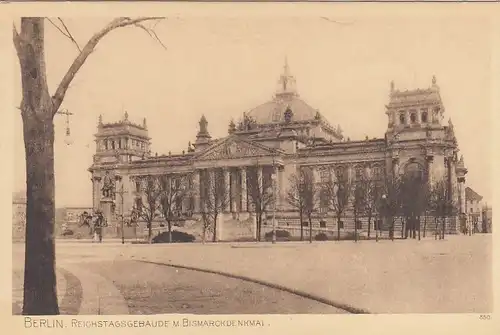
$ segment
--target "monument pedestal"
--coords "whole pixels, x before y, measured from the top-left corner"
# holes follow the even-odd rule
[[[103,216],[105,219],[108,226],[112,226],[112,217],[113,219],[112,207],[114,202],[113,199],[107,197],[103,197],[100,202],[100,206]]]

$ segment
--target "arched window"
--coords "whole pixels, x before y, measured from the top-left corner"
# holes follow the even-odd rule
[[[417,119],[417,117],[416,112],[412,112],[410,115],[410,120],[412,124],[416,123]]]
[[[415,162],[411,162],[406,165],[405,170],[405,176],[416,179],[421,180],[423,180],[424,176],[424,171],[422,167],[419,163]]]
[[[108,140],[104,140],[105,148],[105,150],[108,150]]]
[[[363,169],[361,168],[356,168],[355,173],[355,178],[358,182],[359,181],[363,178]]]
[[[112,149],[115,149],[115,141],[113,140],[112,139],[111,144]]]
[[[428,121],[428,114],[427,109],[423,109],[421,115],[421,122],[423,123],[427,123]]]
[[[404,125],[406,122],[404,113],[400,113],[399,118],[400,124]]]
[[[381,168],[377,166],[376,166],[372,168],[372,177],[374,180],[378,180],[382,179],[382,175]]]
[[[341,180],[345,180],[347,176],[346,169],[342,167],[338,167],[335,171],[336,178],[338,181]]]

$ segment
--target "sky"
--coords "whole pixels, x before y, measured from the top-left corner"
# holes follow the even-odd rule
[[[346,137],[363,140],[365,136],[382,138],[388,124],[384,105],[388,103],[390,82],[394,80],[396,89],[428,88],[431,84],[432,76],[436,76],[445,108],[445,121],[452,119],[460,149],[468,169],[467,184],[488,200],[492,201],[492,184],[489,158],[491,150],[491,43],[492,37],[490,20],[480,15],[457,16],[441,15],[373,16],[366,15],[342,17],[340,25],[317,16],[237,16],[217,15],[172,17],[157,24],[155,30],[168,49],[163,48],[139,28],[126,28],[115,31],[104,38],[76,76],[61,107],[75,114],[70,119],[70,129],[74,143],[68,147],[64,142],[66,117],[56,116],[55,170],[56,174],[56,206],[88,206],[92,204],[89,167],[95,150],[94,135],[100,113],[104,122],[118,121],[126,110],[131,121],[140,122],[146,116],[152,144],[152,152],[163,154],[185,150],[189,141],[194,142],[200,117],[205,114],[212,137],[226,136],[229,120],[241,117],[242,113],[272,98],[286,57],[302,98],[326,117],[334,125],[340,124]],[[46,27],[46,58],[49,87],[52,93],[77,54],[75,46],[47,22]],[[16,107],[20,105],[21,91],[19,69],[14,49],[11,44],[13,88],[12,107],[16,114],[13,120],[14,140],[14,191],[25,188],[25,167],[21,117]],[[65,17],[64,22],[81,45],[113,18],[85,18]]]

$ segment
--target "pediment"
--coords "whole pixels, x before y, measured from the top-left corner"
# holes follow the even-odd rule
[[[276,149],[267,147],[257,143],[240,139],[229,138],[222,141],[209,148],[198,157],[199,160],[212,160],[233,159],[251,157],[275,155],[278,151]]]

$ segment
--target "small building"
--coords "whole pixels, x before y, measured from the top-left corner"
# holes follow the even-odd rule
[[[472,226],[474,233],[481,232],[480,222],[481,224],[482,212],[483,208],[482,201],[483,197],[476,192],[470,187],[466,187],[465,191],[466,207],[465,205],[466,211],[466,215],[467,219]]]
[[[482,215],[481,219],[482,223],[482,227],[481,228],[483,233],[492,233],[492,207],[485,204],[482,209]]]

